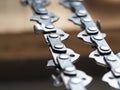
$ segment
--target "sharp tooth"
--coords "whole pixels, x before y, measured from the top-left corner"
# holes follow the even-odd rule
[[[89,58],[91,58],[95,59],[95,60],[98,65],[106,67],[107,66],[105,61],[102,55],[101,57],[96,49],[95,51],[91,52],[89,56]]]
[[[54,60],[49,60],[47,64],[47,67],[54,67],[55,65],[53,61]]]
[[[104,75],[102,78],[102,82],[103,81],[107,83],[112,87],[118,89],[120,89],[118,82],[118,81],[113,75],[111,72],[108,72],[105,74]]]

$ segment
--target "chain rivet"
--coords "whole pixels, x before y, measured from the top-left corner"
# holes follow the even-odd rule
[[[78,6],[82,4],[79,2],[73,2],[72,4],[76,6]]]
[[[88,29],[91,31],[96,31],[98,29],[94,26],[90,26]]]
[[[48,35],[52,38],[57,38],[59,35],[55,33],[53,34]]]
[[[46,25],[45,27],[48,29],[53,29],[54,27],[54,25]]]
[[[40,19],[42,19],[46,20],[50,18],[48,15],[44,15],[40,17],[42,18]]]
[[[86,10],[80,10],[77,12],[78,16],[82,16],[87,14]]]
[[[74,84],[77,84],[82,82],[82,80],[78,77],[75,77],[71,78],[70,82]]]
[[[61,59],[68,59],[70,57],[66,54],[62,54],[58,57]]]
[[[45,8],[38,8],[38,11],[43,12],[47,11],[46,10]]]
[[[115,68],[115,72],[117,73],[120,73],[120,68]]]
[[[56,44],[54,47],[58,49],[61,49],[65,46],[62,44]]]
[[[65,71],[71,72],[76,70],[77,69],[73,66],[69,66],[65,68]]]
[[[110,48],[106,46],[102,46],[99,48],[103,51],[109,51],[110,49]]]
[[[112,55],[111,55],[106,58],[110,61],[116,61],[116,58]]]
[[[103,36],[101,35],[96,35],[92,37],[96,40],[102,40],[103,38]]]
[[[88,22],[92,21],[91,18],[87,17],[85,17],[84,16],[83,21]]]

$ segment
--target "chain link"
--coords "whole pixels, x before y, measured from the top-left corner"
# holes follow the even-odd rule
[[[30,5],[33,10],[34,14],[31,19],[32,21],[36,21],[38,23],[34,25],[34,31],[37,36],[40,33],[38,32],[43,32],[43,33],[45,40],[49,47],[51,53],[53,57],[50,61],[49,60],[47,66],[50,67],[54,67],[59,74],[58,76],[55,76],[53,73],[52,77],[54,81],[54,85],[57,86],[61,86],[63,82],[64,86],[65,84],[66,89],[71,90],[86,90],[85,86],[86,86],[92,81],[92,77],[91,77],[87,75],[82,71],[76,69],[75,65],[73,63],[77,60],[79,59],[80,55],[76,53],[71,49],[67,48],[62,42],[62,41],[67,39],[70,36],[62,30],[55,27],[53,24],[55,22],[60,18],[58,17],[52,13],[48,12],[46,8],[45,8],[49,3],[49,1],[47,0],[23,0],[22,3],[24,5]]]
[[[116,54],[115,55],[106,41],[105,39],[106,35],[107,34],[101,33],[101,27],[99,19],[95,24],[92,18],[86,9],[82,2],[84,0],[60,0],[60,3],[66,7],[71,9],[74,13],[69,19],[69,20],[78,25],[81,26],[81,27],[83,31],[79,33],[77,37],[80,39],[81,39],[87,43],[89,43],[93,48],[94,46],[95,51],[94,51],[88,56],[91,58],[95,59],[97,63],[98,64],[100,65],[109,67],[109,69],[110,71],[103,76],[102,80],[106,82],[111,86],[115,88],[120,89],[120,53]]]

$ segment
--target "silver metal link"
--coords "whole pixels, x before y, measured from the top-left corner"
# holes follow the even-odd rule
[[[90,58],[94,58],[96,60],[97,64],[104,66],[110,67],[109,68],[110,72],[104,75],[104,76],[102,80],[106,82],[111,86],[115,88],[120,89],[120,54],[117,54],[115,55],[108,44],[107,43],[105,39],[103,39],[107,36],[99,30],[101,30],[100,23],[99,21],[96,23],[95,24],[92,18],[81,1],[75,0],[60,0],[60,3],[66,7],[67,6],[75,13],[68,19],[71,21],[75,24],[79,25],[84,30],[78,34],[78,38],[82,39],[84,41],[89,44],[93,47],[95,48],[95,52],[94,50],[89,56]]]
[[[53,81],[54,79],[54,84],[55,86],[59,86],[62,85],[63,82],[66,88],[66,89],[71,90],[86,90],[85,86],[89,84],[92,80],[92,77],[91,77],[87,75],[83,72],[79,70],[78,71],[73,63],[77,60],[79,59],[80,55],[76,53],[71,49],[67,48],[66,47],[62,42],[63,40],[67,39],[69,35],[62,30],[55,27],[53,24],[55,22],[59,19],[57,16],[52,13],[50,13],[46,10],[45,6],[48,5],[49,0],[26,0],[25,3],[31,6],[33,10],[34,14],[31,19],[32,21],[36,21],[37,23],[34,27],[35,34],[37,34],[37,35],[42,31],[46,42],[48,45],[53,58],[49,61],[48,62],[47,66],[50,67],[54,67],[58,73],[58,76],[52,75]],[[84,11],[80,11],[79,14],[81,13],[81,14],[85,13]]]

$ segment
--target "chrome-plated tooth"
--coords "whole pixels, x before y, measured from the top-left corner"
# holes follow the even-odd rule
[[[119,84],[120,78],[118,77],[119,78],[115,78],[111,72],[106,72],[108,73],[104,74],[103,78],[102,76],[102,81],[106,82],[107,83],[112,87],[118,89],[120,89],[120,85]],[[119,81],[118,82],[118,80],[119,80]]]
[[[74,14],[73,15],[68,18],[68,19],[74,23],[74,24],[81,25],[80,18],[78,17]]]
[[[92,44],[92,42],[89,35],[85,32],[87,31],[83,31],[81,32],[76,36],[80,39],[81,39],[85,42],[89,44]]]
[[[96,60],[94,61],[96,61],[98,65],[106,67],[107,65],[104,59],[104,57],[99,54],[97,50],[96,50],[92,52],[91,52],[89,56],[89,58],[92,58]]]
[[[70,35],[64,32],[64,31],[60,29],[56,29],[56,33],[60,36],[61,41],[62,41],[66,40],[69,36]]]
[[[54,60],[49,60],[47,64],[47,67],[55,67],[55,65],[53,61]]]

